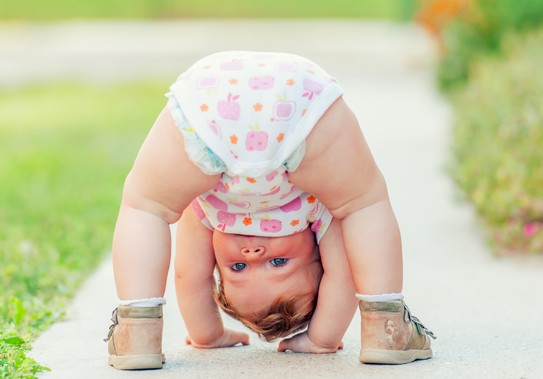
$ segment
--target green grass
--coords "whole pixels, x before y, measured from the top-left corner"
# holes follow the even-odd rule
[[[0,289],[0,378],[31,378],[44,368],[24,354],[34,338],[50,324],[62,317],[63,310],[76,289],[110,249],[110,243],[124,179],[146,133],[165,101],[162,95],[167,88],[166,84],[138,84],[119,87],[95,86],[81,86],[65,84],[12,90],[0,90]]]
[[[522,252],[543,253],[543,96],[543,71],[540,66],[543,61],[543,28],[533,34],[512,36],[504,42],[503,56],[482,58],[472,67],[469,83],[454,96],[457,119],[454,129],[454,151],[455,159],[453,174],[462,190],[473,203],[486,225],[497,252],[511,254]]]
[[[299,18],[318,17],[380,18],[399,20],[405,20],[410,19],[419,0],[366,0],[362,1],[344,0],[233,0],[226,1],[206,0],[109,0],[75,1],[55,0],[43,1],[35,0],[19,1],[10,0],[0,2],[0,20],[51,20],[81,18],[175,18],[200,17],[295,17]]]

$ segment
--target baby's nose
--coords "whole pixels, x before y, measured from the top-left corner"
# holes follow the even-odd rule
[[[260,255],[264,253],[265,252],[265,248],[261,246],[257,246],[259,247],[245,247],[241,249],[242,254],[255,254]]]

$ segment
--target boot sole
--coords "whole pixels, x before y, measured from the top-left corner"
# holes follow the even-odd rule
[[[409,363],[418,360],[424,360],[432,357],[432,349],[421,350],[411,349],[406,351],[402,351],[381,349],[363,349],[360,354],[360,362],[374,364],[390,364],[392,365]]]
[[[149,354],[147,355],[136,355],[118,356],[110,355],[108,358],[108,364],[116,369],[125,370],[159,369],[162,368],[165,361],[165,357],[164,354]]]

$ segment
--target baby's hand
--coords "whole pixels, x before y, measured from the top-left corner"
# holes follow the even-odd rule
[[[339,346],[330,347],[322,346],[318,345],[311,341],[306,331],[302,333],[296,335],[292,337],[281,341],[278,347],[278,352],[284,352],[288,350],[299,353],[317,353],[315,354],[333,353],[343,348],[343,342],[340,342]]]
[[[239,332],[225,328],[222,336],[214,341],[206,344],[200,344],[194,341],[188,335],[185,339],[185,343],[192,346],[196,348],[200,348],[204,349],[215,348],[230,347],[238,345],[238,344],[247,345],[249,344],[249,337],[247,333]]]

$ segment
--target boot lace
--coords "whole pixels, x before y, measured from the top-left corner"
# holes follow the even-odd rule
[[[112,320],[112,325],[110,325],[107,337],[104,340],[104,342],[107,342],[112,338],[115,327],[118,325],[118,308],[115,308],[112,313],[111,322]]]
[[[404,320],[407,322],[413,322],[417,331],[420,335],[425,334],[435,340],[437,338],[434,334],[433,332],[426,328],[418,318],[412,315],[410,310],[405,303],[403,303],[404,309]]]

